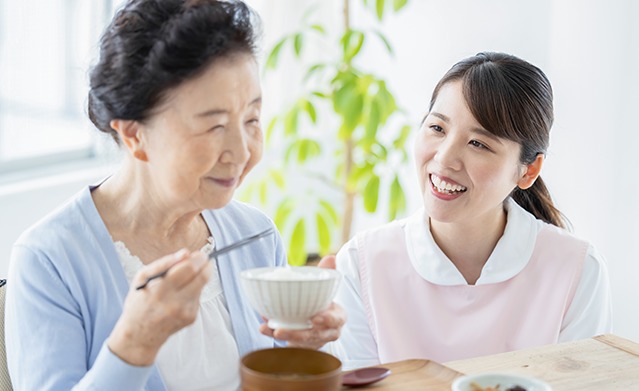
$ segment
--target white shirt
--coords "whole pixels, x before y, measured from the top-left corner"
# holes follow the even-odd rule
[[[355,239],[350,239],[337,254],[337,268],[344,277],[335,301],[347,310],[348,318],[338,341],[327,345],[326,350],[339,357],[342,361],[344,370],[379,364],[377,345],[371,332],[361,297],[361,288],[359,276],[359,262]],[[571,304],[565,315],[559,337],[559,342],[586,338],[611,331],[612,319],[609,280],[605,259],[590,245],[587,252],[580,281]],[[546,224],[536,219],[510,198],[506,203],[507,223],[504,233],[483,268],[476,285],[495,283],[508,280],[521,271],[529,261],[539,230]],[[442,285],[453,285],[468,284],[463,276],[436,244],[431,234],[428,223],[429,219],[423,208],[401,222],[404,231],[408,255],[412,264],[421,277],[432,283]]]
[[[203,289],[200,299],[200,309],[195,322],[172,335],[160,349],[156,362],[167,389],[171,391],[224,390],[238,390],[240,385],[239,370],[239,354],[232,330],[230,315],[226,303],[216,265],[213,262],[215,268],[208,283]],[[129,283],[143,265],[138,257],[131,254],[123,242],[117,241],[115,245]],[[214,239],[210,236],[209,243],[202,248],[202,253],[209,254],[214,248]]]

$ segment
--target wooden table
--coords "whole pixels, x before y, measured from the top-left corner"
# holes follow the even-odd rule
[[[382,365],[391,369],[392,374],[382,381],[366,388],[377,390],[445,390],[450,391],[453,379],[464,374],[472,374],[484,372],[498,372],[515,373],[539,378],[550,384],[554,391],[580,391],[639,390],[639,344],[617,336],[608,334],[588,339],[469,359],[449,362],[442,364],[426,360],[408,360]]]

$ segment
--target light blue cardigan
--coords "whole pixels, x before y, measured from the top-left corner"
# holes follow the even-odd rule
[[[64,205],[28,230],[19,238],[13,248],[7,287],[6,320],[6,345],[11,378],[15,390],[166,390],[156,366],[136,367],[127,364],[111,353],[105,343],[121,313],[129,287],[112,240],[93,202],[90,192],[92,188],[87,187]],[[219,260],[218,269],[232,321],[233,329],[240,355],[252,350],[274,346],[274,340],[259,333],[258,328],[262,318],[246,302],[239,285],[240,270],[262,266],[285,265],[286,257],[280,236],[275,234],[227,254]],[[273,226],[272,221],[256,208],[235,201],[221,209],[204,211],[203,216],[219,247]]]

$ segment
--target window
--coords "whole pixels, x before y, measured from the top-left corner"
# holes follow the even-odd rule
[[[0,0],[0,177],[11,181],[25,176],[24,170],[33,168],[39,171],[56,163],[71,162],[114,152],[111,140],[94,129],[86,114],[86,103],[88,88],[88,70],[98,54],[98,43],[102,30],[125,0],[36,0],[26,1]],[[248,0],[249,5],[260,6],[264,0]]]
[[[88,69],[97,52],[97,43],[103,27],[113,13],[112,0],[79,1],[75,0],[40,0],[22,1],[0,0],[0,174],[94,155],[98,138],[86,115],[86,97],[88,85]]]

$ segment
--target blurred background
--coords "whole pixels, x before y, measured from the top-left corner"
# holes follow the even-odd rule
[[[481,51],[503,51],[522,57],[543,69],[555,87],[555,124],[551,133],[551,145],[542,174],[558,206],[571,220],[575,234],[592,242],[608,261],[614,303],[615,333],[639,341],[639,315],[632,303],[638,298],[639,254],[633,250],[632,242],[639,239],[639,177],[635,155],[639,139],[639,126],[635,115],[639,101],[639,2],[628,0],[541,0],[533,1],[485,0],[409,0],[398,12],[392,12],[393,5],[403,5],[404,1],[386,1],[383,19],[378,18],[375,0],[350,0],[349,22],[352,29],[381,32],[393,49],[391,56],[382,40],[367,35],[353,62],[357,67],[384,80],[400,111],[377,131],[380,138],[407,123],[413,131],[425,113],[433,86],[454,62]],[[117,166],[118,151],[92,128],[86,117],[87,70],[95,57],[100,33],[122,1],[108,0],[47,0],[17,1],[0,0],[0,279],[6,276],[11,246],[21,232],[85,186],[101,179]],[[340,57],[339,39],[344,30],[343,0],[248,0],[262,18],[261,65],[268,64],[270,51],[284,36],[293,35],[304,26],[321,26],[324,33],[305,39],[297,57],[294,40],[282,49],[276,67],[263,73],[264,125],[286,112],[309,87],[303,81],[306,71],[314,64]],[[352,232],[387,221],[390,216],[403,217],[421,205],[412,159],[412,135],[409,131],[403,147],[408,155],[372,168],[368,178],[379,178],[375,209],[364,203],[365,194],[355,201]],[[281,159],[287,150],[275,129],[262,163],[238,192],[238,197],[256,202],[271,216],[278,215],[282,194],[294,194],[306,178],[303,171],[281,171],[274,181],[284,180],[282,186],[259,188],[257,184],[282,164],[298,169],[300,165],[333,166],[332,155],[319,154],[314,161]],[[311,127],[323,151],[330,149],[335,121],[329,107],[317,107],[315,123],[309,118],[299,121],[299,128]],[[330,245],[311,228],[306,231],[305,253],[336,251],[341,238],[335,223],[326,226],[331,239]],[[394,207],[387,190],[397,176],[406,207],[389,214]],[[332,204],[336,214],[342,214],[343,199],[339,192],[314,190]],[[300,237],[283,227],[284,239],[292,243]],[[371,179],[361,185],[365,190],[373,188]]]

